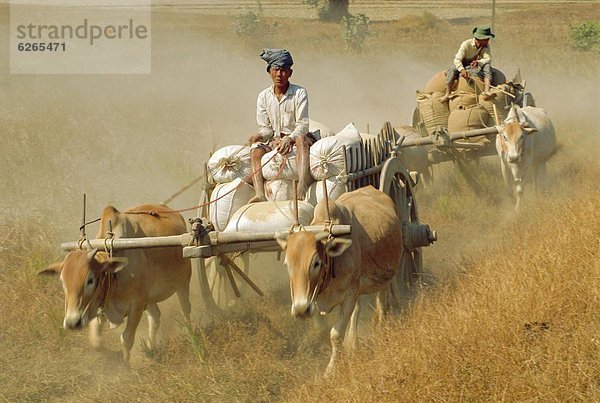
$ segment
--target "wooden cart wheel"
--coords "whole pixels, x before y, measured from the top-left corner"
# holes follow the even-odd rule
[[[404,249],[400,266],[396,275],[392,281],[388,297],[388,304],[395,309],[402,309],[408,300],[414,293],[423,268],[423,261],[421,247],[429,245],[435,238],[435,233],[429,230],[428,226],[419,223],[418,211],[410,176],[400,159],[392,156],[385,164],[382,170],[380,185],[380,189],[391,197],[395,204],[402,222],[402,226]]]
[[[192,269],[197,273],[200,287],[200,295],[206,311],[210,314],[216,314],[219,310],[217,305],[212,295],[208,280],[207,271],[207,259],[199,258],[191,258]]]
[[[221,264],[218,257],[206,258],[207,264],[206,273],[210,290],[210,294],[218,307],[226,308],[233,305],[239,300],[231,283],[227,268]],[[246,274],[249,274],[249,253],[245,253],[235,258],[231,255],[229,255]],[[236,273],[233,277],[237,288],[242,296],[246,291],[247,285]]]

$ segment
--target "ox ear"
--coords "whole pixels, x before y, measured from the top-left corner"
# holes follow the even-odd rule
[[[60,274],[62,270],[63,262],[58,262],[52,264],[46,268],[41,270],[37,272],[37,275],[58,275]]]
[[[345,252],[352,244],[352,240],[343,238],[333,238],[325,247],[325,251],[328,256],[335,257],[339,256]]]
[[[125,258],[112,258],[103,263],[102,270],[105,271],[109,271],[113,273],[117,273],[123,269],[128,264],[128,260]]]
[[[284,252],[286,249],[287,245],[287,241],[289,234],[285,233],[278,233],[275,235],[275,239],[278,243]]]
[[[523,127],[522,129],[525,134],[532,134],[538,131],[536,128],[527,127]]]

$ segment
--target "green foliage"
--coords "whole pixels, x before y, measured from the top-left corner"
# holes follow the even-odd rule
[[[246,13],[241,15],[236,18],[233,25],[235,34],[242,37],[251,37],[264,36],[273,33],[277,27],[277,23],[271,24],[266,23],[262,18],[262,14],[263,8],[260,0],[257,0],[257,11],[255,11],[248,9]]]
[[[341,24],[343,31],[343,38],[347,49],[350,50],[361,51],[364,47],[364,43],[366,39],[370,34],[369,29],[369,18],[363,14],[354,15],[348,14],[342,18]]]
[[[421,16],[422,23],[425,28],[428,29],[433,28],[437,25],[438,21],[438,19],[435,15],[428,11],[424,11]]]
[[[584,23],[571,27],[571,38],[576,48],[585,51],[600,51],[600,22],[584,22]]]
[[[243,36],[254,33],[258,30],[261,20],[259,14],[249,9],[245,14],[239,16],[235,19],[234,26],[234,32],[238,35]]]

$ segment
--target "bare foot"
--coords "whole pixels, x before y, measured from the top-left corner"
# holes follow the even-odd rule
[[[306,194],[306,187],[304,186],[298,186],[297,191],[297,196],[298,200],[302,200],[305,198]]]
[[[449,95],[445,94],[447,95],[445,95],[441,97],[440,97],[438,101],[441,103],[447,102],[449,98]]]
[[[257,195],[250,199],[249,202],[250,203],[262,202],[267,201],[266,197],[263,195],[258,195],[257,193]]]

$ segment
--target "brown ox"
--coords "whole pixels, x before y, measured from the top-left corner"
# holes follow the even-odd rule
[[[183,313],[188,323],[190,314],[189,285],[191,274],[190,262],[184,259],[179,249],[164,248],[141,250],[128,250],[115,252],[116,259],[110,260],[101,254],[96,255],[96,251],[75,251],[68,253],[62,262],[55,264],[40,272],[46,274],[59,274],[65,291],[65,306],[64,329],[80,329],[89,324],[91,344],[98,348],[100,343],[100,324],[98,313],[102,313],[113,326],[120,325],[127,316],[127,324],[121,336],[124,361],[129,362],[130,352],[135,339],[135,333],[144,310],[148,312],[149,331],[148,346],[152,348],[155,342],[161,314],[157,304],[176,293]],[[121,213],[112,206],[107,207],[103,210],[100,227],[97,238],[106,238],[109,227],[109,220],[116,238],[178,235],[186,232],[186,224],[182,216],[164,205],[140,205],[128,209]]]
[[[383,319],[386,305],[384,289],[394,276],[400,264],[403,247],[401,224],[391,197],[369,186],[342,195],[335,201],[328,201],[332,224],[350,224],[352,229],[351,239],[335,238],[328,239],[326,233],[316,235],[310,232],[301,231],[290,234],[287,238],[278,238],[279,243],[285,252],[285,263],[288,267],[292,303],[291,314],[296,317],[309,316],[316,308],[323,315],[329,313],[336,306],[340,305],[340,314],[330,333],[332,353],[326,372],[328,376],[333,369],[349,322],[350,326],[348,337],[350,346],[356,347],[356,330],[359,311],[358,297],[362,294],[377,293],[377,312],[379,320]],[[316,207],[312,225],[324,224],[327,218],[326,202],[322,200]]]

